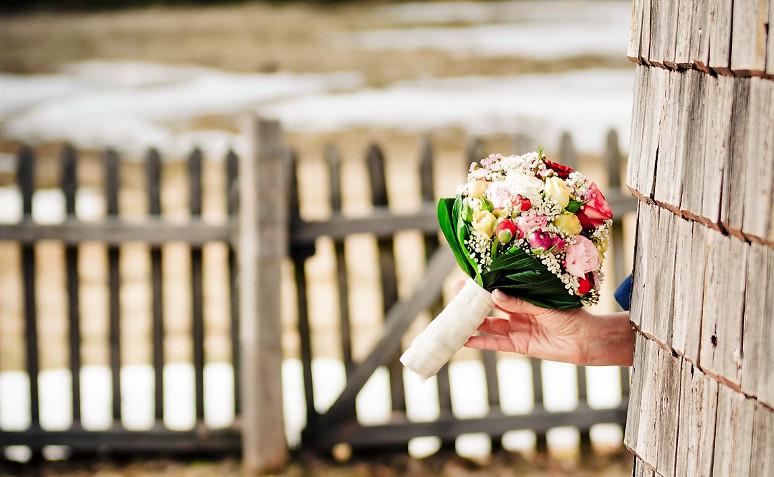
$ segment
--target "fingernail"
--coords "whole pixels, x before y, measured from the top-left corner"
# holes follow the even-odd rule
[[[497,289],[493,291],[492,294],[493,299],[497,299],[500,300],[504,298],[505,298],[505,294],[499,289]]]

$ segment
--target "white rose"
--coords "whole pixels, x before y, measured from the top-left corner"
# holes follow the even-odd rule
[[[544,185],[543,181],[533,176],[514,171],[510,171],[507,175],[505,179],[514,195],[520,195],[531,200],[539,197],[543,189]]]

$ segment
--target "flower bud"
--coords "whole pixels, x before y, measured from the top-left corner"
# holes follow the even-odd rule
[[[496,231],[497,240],[501,243],[505,244],[512,240],[512,239],[517,232],[516,224],[512,221],[514,220],[507,219],[500,221],[497,226]]]
[[[553,224],[558,228],[564,232],[569,235],[578,235],[583,229],[579,219],[575,214],[568,213],[564,213],[554,218]]]
[[[592,287],[592,284],[590,274],[588,274],[584,277],[579,279],[578,295],[584,295],[589,292]]]
[[[570,196],[570,190],[564,181],[561,178],[553,176],[546,179],[545,190],[546,195],[559,205],[560,207],[565,208],[569,204]]]
[[[468,184],[468,196],[475,198],[479,198],[486,192],[488,185],[487,181],[483,180],[477,180],[472,183]]]

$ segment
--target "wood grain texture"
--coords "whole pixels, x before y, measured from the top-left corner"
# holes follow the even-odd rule
[[[718,383],[704,374],[696,367],[688,363],[683,363],[681,375],[679,430],[676,443],[677,452],[674,470],[675,475],[682,476],[706,476],[711,475],[713,458],[718,390]]]
[[[750,464],[752,445],[752,430],[754,407],[754,400],[747,398],[742,394],[724,385],[720,385],[719,389],[713,470],[713,475],[725,475],[729,476],[740,475],[750,475]]]
[[[732,42],[731,31],[733,14],[732,7],[734,2],[727,0],[710,0],[710,16],[709,33],[710,37],[709,44],[709,61],[708,66],[717,72],[724,74],[730,74],[731,40]]]
[[[660,401],[657,432],[658,458],[656,467],[662,475],[670,477],[680,475],[674,473],[676,457],[679,419],[681,387],[681,373],[684,360],[661,348],[660,347],[661,373],[658,378],[662,381],[661,394],[655,397]]]
[[[677,162],[677,152],[680,136],[680,117],[686,109],[688,101],[681,101],[681,97],[684,81],[687,75],[667,73],[666,91],[664,93],[665,100],[659,126],[660,131],[657,152],[657,163],[655,169],[655,181],[653,191],[653,200],[668,206],[679,206],[679,188],[681,184],[682,164]],[[676,201],[675,196],[675,188],[678,193]]]
[[[644,100],[648,95],[648,88],[650,76],[649,68],[645,66],[637,66],[635,69],[635,78],[633,96],[633,111],[630,131],[629,160],[627,166],[627,170],[626,185],[632,189],[639,191],[640,165],[643,161],[642,154],[642,145],[644,141],[643,135],[645,126],[645,116],[648,106]]]
[[[747,257],[749,246],[740,240],[713,231],[709,235],[709,250],[704,282],[705,286],[700,351],[700,366],[705,370],[722,377],[734,383],[740,383],[741,371],[743,313]]]
[[[633,377],[633,387],[637,386],[641,396],[638,411],[638,422],[636,434],[632,430],[625,444],[644,460],[652,464],[657,461],[657,447],[658,437],[656,433],[657,418],[659,410],[658,391],[661,385],[661,381],[658,377],[661,370],[661,362],[659,358],[659,346],[651,340],[641,336],[634,348],[641,347],[640,355],[641,363],[644,372],[637,377]],[[640,383],[634,384],[638,379]]]
[[[698,39],[694,52],[694,58],[693,63],[699,69],[705,72],[709,72],[710,42],[710,28],[714,15],[713,0],[697,0],[697,9],[694,18],[694,40]]]
[[[662,343],[671,346],[672,342],[672,332],[674,297],[675,292],[674,281],[677,243],[675,234],[677,223],[682,220],[669,210],[654,206],[658,213],[658,226],[652,233],[651,237],[658,246],[653,252],[656,259],[656,264],[650,271],[651,279],[650,286],[655,289],[649,309],[654,312],[654,325],[651,332],[654,337]]]
[[[704,278],[707,255],[706,228],[699,223],[681,220],[677,226],[677,242],[674,287],[675,291],[672,336],[672,347],[694,362],[699,362],[699,345],[701,332],[702,312],[702,305],[704,297]]]
[[[634,458],[632,477],[654,477],[657,475],[652,468],[651,468],[642,460],[636,456]]]
[[[774,0],[769,0],[768,7],[768,18],[769,32],[767,44],[767,49],[766,72],[768,77],[770,78],[774,77],[774,34],[772,34],[772,29],[774,29]]]
[[[742,205],[744,212],[741,228],[745,234],[765,239],[774,237],[769,235],[772,225],[771,220],[774,209],[774,81],[753,77],[750,81],[749,113],[746,119],[746,126],[744,166],[744,185]]]
[[[754,410],[752,436],[752,449],[749,475],[762,476],[769,476],[774,475],[774,460],[771,456],[771,449],[774,448],[774,410],[757,403]]]
[[[641,407],[643,395],[643,386],[649,373],[649,368],[651,361],[647,359],[647,340],[642,334],[637,333],[635,337],[635,342],[633,360],[631,371],[630,386],[630,397],[628,405],[626,423],[624,431],[624,444],[633,451],[637,449],[637,439],[641,417]]]
[[[650,77],[647,95],[640,100],[647,102],[647,106],[645,114],[645,126],[643,130],[642,149],[640,159],[640,168],[638,172],[638,190],[643,196],[652,198],[656,172],[659,146],[662,131],[660,127],[661,122],[668,113],[670,106],[667,101],[671,75],[668,71],[660,68],[649,68]]]
[[[704,73],[694,70],[684,72],[686,76],[685,87],[685,97],[693,98],[692,102],[686,100],[687,110],[680,125],[682,129],[681,140],[678,151],[679,156],[678,161],[683,167],[680,190],[679,205],[683,215],[696,219],[700,217],[703,195],[704,191],[703,187],[705,171],[705,139],[704,132],[707,109],[707,99],[705,95],[705,90],[708,86],[709,80]]]
[[[724,173],[730,152],[731,120],[730,112],[733,103],[734,95],[734,84],[733,79],[722,76],[707,78],[708,86],[705,90],[705,101],[707,105],[707,113],[704,132],[705,144],[705,153],[702,204],[700,216],[706,218],[709,223],[720,223],[720,208]]]
[[[655,233],[658,225],[658,207],[649,205],[641,202],[638,207],[637,245],[635,251],[635,256],[632,291],[632,299],[630,313],[630,320],[646,332],[650,333],[654,326],[654,315],[652,310],[655,294],[655,288],[652,284],[653,278],[653,273],[656,269],[657,263],[653,250],[659,246],[654,241],[660,237]]]
[[[697,10],[698,0],[679,0],[677,8],[677,22],[675,46],[675,62],[678,67],[687,67],[691,66],[693,57],[691,47],[700,40],[701,31],[694,31],[694,20]]]
[[[769,0],[734,0],[733,4],[731,68],[736,75],[764,74],[766,67],[766,53],[768,14]]]
[[[730,153],[726,157],[726,165],[724,169],[720,219],[726,229],[740,237],[744,217],[745,175],[747,156],[754,153],[747,150],[747,130],[750,101],[750,86],[751,82],[749,78],[739,78],[734,80],[734,89],[732,107],[730,113]]]
[[[627,52],[627,56],[632,62],[641,63],[641,56],[640,51],[643,14],[643,7],[646,0],[634,0],[632,3],[632,12],[630,33],[630,37]]]
[[[751,244],[748,259],[743,330],[743,350],[742,389],[745,393],[755,396],[762,402],[774,407],[774,373],[771,366],[774,361],[774,295],[774,250],[759,244]]]

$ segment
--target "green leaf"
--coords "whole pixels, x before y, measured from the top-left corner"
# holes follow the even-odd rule
[[[568,204],[565,208],[565,210],[574,214],[577,213],[586,202],[587,201],[584,201],[570,200]]]
[[[466,274],[473,277],[475,273],[475,269],[471,269],[468,259],[463,251],[463,245],[458,242],[456,233],[455,218],[453,214],[455,199],[445,198],[441,198],[438,204],[438,217],[440,228],[450,247],[459,265]]]

